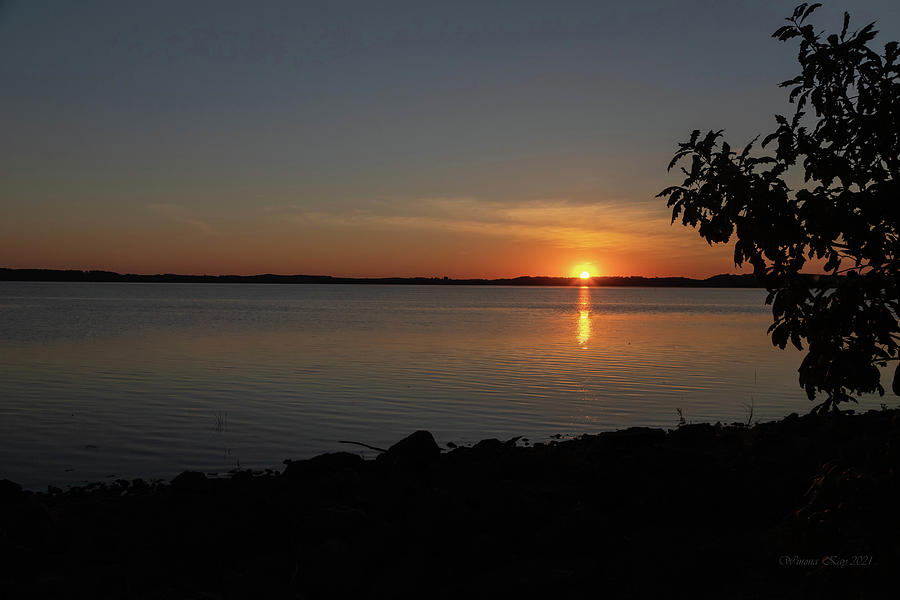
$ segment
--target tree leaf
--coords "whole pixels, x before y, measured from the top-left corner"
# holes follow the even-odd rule
[[[806,9],[801,19],[801,21],[805,20],[810,14],[818,8],[822,6],[822,4],[820,3],[814,3]]]

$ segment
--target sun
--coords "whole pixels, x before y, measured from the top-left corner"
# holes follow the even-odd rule
[[[583,280],[589,279],[591,276],[589,272],[587,271],[582,271],[580,274],[580,278]]]

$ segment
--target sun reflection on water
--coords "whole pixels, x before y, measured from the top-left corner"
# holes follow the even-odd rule
[[[592,335],[590,315],[591,300],[590,293],[590,288],[586,286],[581,286],[579,293],[577,308],[579,315],[577,330],[577,338],[579,345],[585,348]]]

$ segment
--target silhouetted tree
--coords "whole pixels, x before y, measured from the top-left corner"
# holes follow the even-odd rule
[[[735,235],[734,263],[750,262],[758,279],[766,286],[775,321],[769,328],[773,344],[783,349],[789,341],[801,350],[805,341],[808,350],[799,369],[799,381],[812,401],[820,391],[828,396],[813,411],[832,409],[860,393],[883,392],[878,368],[898,359],[900,301],[898,297],[898,196],[900,192],[900,51],[895,40],[885,45],[882,55],[868,46],[877,35],[873,23],[848,34],[850,16],[845,12],[840,34],[818,34],[806,20],[820,4],[801,4],[772,37],[784,41],[799,37],[801,74],[779,85],[790,88],[789,101],[796,106],[792,118],[776,115],[777,129],[762,140],[762,149],[774,143],[774,156],[751,152],[758,137],[737,153],[722,139],[722,131],[693,132],[688,142],[681,143],[668,169],[683,159],[691,160],[683,184],[664,189],[657,197],[667,197],[675,219],[696,228],[709,243],[726,243]],[[892,389],[900,395],[900,368],[894,369]],[[800,273],[803,267],[826,272],[819,277]]]

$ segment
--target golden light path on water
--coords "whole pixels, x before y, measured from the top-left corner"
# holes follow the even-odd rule
[[[587,348],[587,343],[590,339],[592,334],[590,316],[591,301],[590,290],[589,286],[582,286],[579,292],[578,303],[577,307],[579,312],[579,316],[577,330],[577,339],[579,344],[585,349]]]

